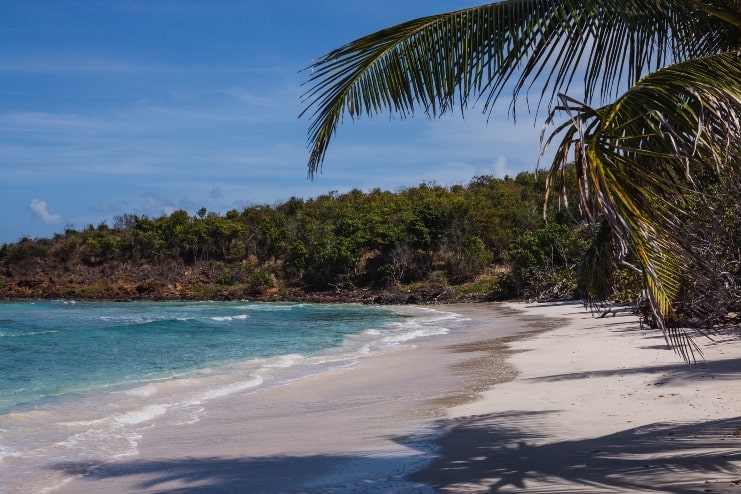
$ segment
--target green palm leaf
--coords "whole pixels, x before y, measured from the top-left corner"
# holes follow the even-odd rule
[[[613,0],[598,2],[591,0],[510,0],[502,2],[413,20],[356,40],[326,55],[312,65],[304,100],[307,106],[302,114],[311,117],[309,173],[315,174],[321,165],[331,138],[345,115],[354,118],[390,111],[406,117],[419,108],[430,115],[438,115],[458,106],[465,108],[475,99],[483,99],[486,112],[511,82],[513,104],[522,91],[537,83],[541,85],[539,97],[551,99],[560,91],[565,92],[578,74],[583,71],[584,101],[589,102],[595,94],[602,98],[616,94],[620,83],[632,84],[643,74],[661,67],[670,56],[678,60],[729,50],[738,39],[728,39],[717,18],[699,10],[688,0]]]
[[[594,223],[605,219],[621,244],[628,247],[640,261],[652,306],[666,335],[676,348],[688,350],[686,335],[680,330],[666,326],[673,316],[672,301],[677,299],[684,274],[703,261],[694,256],[692,247],[683,236],[682,219],[687,213],[682,210],[680,198],[688,193],[696,193],[696,178],[741,171],[741,71],[741,58],[735,52],[687,61],[659,70],[642,79],[613,104],[594,111],[583,106],[572,117],[571,123],[555,130],[563,138],[549,174],[551,183],[559,180],[571,155],[576,156],[579,187],[586,212]],[[695,277],[704,275],[695,269]]]

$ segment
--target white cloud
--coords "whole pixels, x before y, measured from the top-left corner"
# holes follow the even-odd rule
[[[492,169],[493,169],[492,175],[497,178],[503,178],[506,176],[513,176],[517,173],[508,166],[507,157],[500,154],[497,159],[493,165]]]
[[[41,219],[45,224],[50,225],[54,225],[59,224],[63,221],[61,215],[57,214],[53,214],[48,211],[48,206],[46,201],[39,199],[35,198],[30,201],[29,207],[34,215]]]

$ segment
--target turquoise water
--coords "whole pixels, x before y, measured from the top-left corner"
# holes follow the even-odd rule
[[[225,397],[256,392],[308,376],[354,365],[359,359],[415,339],[447,333],[460,317],[451,313],[421,308],[388,308],[351,305],[276,304],[241,302],[155,302],[101,303],[50,301],[46,302],[0,303],[0,484],[6,492],[47,492],[67,479],[47,465],[69,462],[104,461],[137,454],[139,439],[158,424],[177,426],[198,422],[207,409]]]
[[[381,328],[402,318],[387,310],[351,305],[293,305],[207,302],[195,303],[93,303],[35,302],[35,303],[0,303],[0,413],[78,392],[86,392],[102,386],[131,384],[142,380],[164,377],[218,364],[291,354],[310,355],[340,345],[347,335],[374,328]]]

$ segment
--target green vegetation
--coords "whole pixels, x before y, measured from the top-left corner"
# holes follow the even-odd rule
[[[444,187],[428,183],[393,193],[376,189],[366,192],[355,189],[345,194],[331,193],[307,200],[296,198],[272,206],[258,205],[220,215],[201,210],[192,216],[181,209],[159,219],[122,214],[111,227],[105,223],[80,230],[68,229],[50,239],[25,239],[0,247],[0,297],[173,298],[292,298],[323,291],[332,295],[391,293],[387,301],[421,301],[502,297],[553,298],[574,296],[576,287],[574,270],[586,242],[582,228],[575,226],[564,211],[551,215],[549,225],[541,218],[543,182],[532,173],[523,173],[514,178],[475,177],[467,186]]]
[[[343,118],[393,112],[405,117],[420,109],[429,117],[464,109],[478,101],[486,113],[509,90],[513,117],[524,90],[540,90],[530,101],[547,112],[549,124],[561,119],[544,143],[557,146],[545,194],[576,193],[582,221],[591,242],[579,267],[578,289],[585,299],[598,302],[614,297],[626,281],[620,270],[632,265],[646,287],[647,313],[688,361],[696,347],[680,326],[713,323],[741,305],[737,279],[729,280],[738,262],[725,247],[693,235],[702,228],[696,219],[713,217],[713,196],[721,185],[736,187],[725,197],[739,196],[737,175],[741,172],[741,13],[738,0],[509,0],[408,21],[352,41],[318,59],[311,67],[305,99],[309,118],[309,173],[319,170],[330,142]],[[511,252],[529,265],[568,265],[570,254],[562,245],[565,233],[557,229],[532,234]],[[542,284],[528,273],[512,272],[513,285],[521,287],[524,275],[538,291]],[[712,236],[718,242],[730,241],[728,236]],[[566,94],[580,84],[580,94]],[[721,259],[708,255],[725,252]]]

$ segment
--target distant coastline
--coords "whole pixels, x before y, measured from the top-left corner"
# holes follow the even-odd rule
[[[132,283],[119,280],[101,281],[93,292],[85,285],[75,286],[65,285],[63,290],[39,277],[29,284],[27,280],[6,279],[6,288],[0,292],[0,300],[9,301],[50,300],[109,301],[217,301],[246,300],[264,302],[343,303],[356,303],[385,305],[474,303],[509,300],[484,291],[470,291],[470,285],[444,286],[432,283],[416,284],[410,288],[402,286],[385,288],[347,289],[320,291],[307,291],[297,288],[262,290],[245,290],[242,286],[190,285],[180,283],[164,284],[154,279],[138,283]]]
[[[269,285],[244,283],[224,283],[212,274],[216,269],[223,269],[223,262],[202,262],[192,265],[172,261],[159,265],[111,262],[90,266],[80,263],[61,266],[41,259],[30,259],[36,264],[32,267],[0,261],[0,300],[11,301],[38,300],[123,301],[195,301],[212,300],[219,301],[242,300],[269,302],[354,303],[387,305],[424,304],[440,304],[516,300],[517,298],[496,290],[496,284],[502,273],[485,274],[456,285],[444,281],[431,280],[381,287],[377,286],[357,287],[352,285],[331,287],[325,290],[288,285],[275,279]]]

